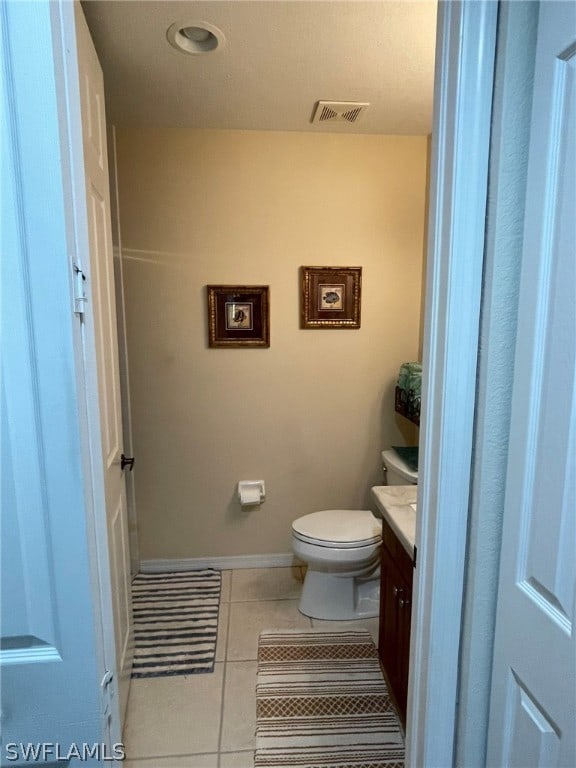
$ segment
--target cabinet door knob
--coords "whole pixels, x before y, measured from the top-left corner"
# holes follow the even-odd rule
[[[399,600],[399,604],[401,608],[410,606],[410,600],[402,598]]]
[[[404,588],[402,587],[400,587],[394,586],[392,590],[394,598],[395,597],[397,597],[404,592]]]

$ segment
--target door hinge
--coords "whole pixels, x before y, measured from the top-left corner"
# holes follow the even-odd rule
[[[113,695],[113,684],[114,676],[112,672],[107,669],[101,681],[102,703],[104,715],[110,711],[111,700]]]
[[[74,262],[73,266],[74,272],[74,312],[79,315],[83,315],[85,310],[87,299],[85,288],[86,277],[78,265]]]

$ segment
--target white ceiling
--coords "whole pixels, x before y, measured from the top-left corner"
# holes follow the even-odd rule
[[[83,6],[105,75],[108,116],[111,122],[200,128],[241,129],[422,135],[431,132],[436,12],[436,0],[201,0],[197,1],[149,0],[84,0]],[[176,21],[184,26],[207,22],[223,31],[226,44],[211,54],[185,55],[169,45],[166,38],[167,28]],[[357,125],[311,125],[314,104],[319,100],[371,102],[369,108]]]

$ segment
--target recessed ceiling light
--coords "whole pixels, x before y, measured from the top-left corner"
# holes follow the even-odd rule
[[[193,42],[202,43],[206,42],[215,37],[208,29],[200,27],[194,26],[190,26],[181,29],[180,33]]]
[[[185,53],[192,54],[199,54],[210,53],[223,46],[225,39],[223,33],[216,26],[203,22],[190,21],[188,22],[176,22],[169,27],[166,34],[168,40],[173,47]]]

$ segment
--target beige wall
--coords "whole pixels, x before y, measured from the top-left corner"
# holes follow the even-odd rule
[[[140,547],[142,559],[290,552],[290,522],[297,516],[322,508],[370,507],[369,488],[381,480],[380,451],[392,444],[405,444],[412,435],[393,410],[393,393],[398,366],[418,355],[427,138],[257,132],[119,129],[117,135],[120,211],[125,282]],[[205,285],[222,284],[269,284],[271,297],[271,345],[269,349],[208,349]],[[361,330],[299,330],[299,269],[300,265],[363,266]],[[241,509],[235,495],[239,479],[265,479],[268,498],[260,508]]]

